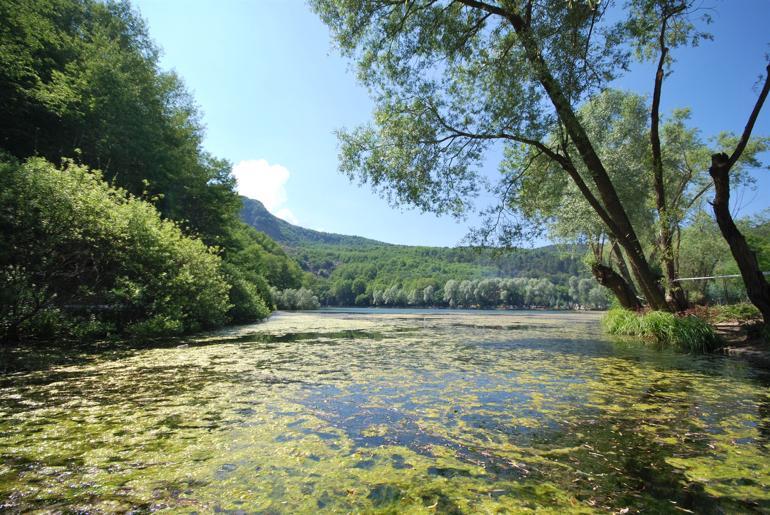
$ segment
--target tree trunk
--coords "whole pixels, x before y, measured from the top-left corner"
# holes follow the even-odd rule
[[[628,256],[634,275],[648,303],[653,309],[669,311],[670,309],[656,274],[652,271],[628,216],[601,160],[593,147],[589,138],[564,91],[551,72],[539,47],[537,38],[531,31],[528,23],[513,10],[476,0],[459,0],[465,5],[503,17],[510,22],[520,40],[528,62],[532,65],[538,82],[542,85],[569,137],[574,144],[589,172],[603,205],[603,209],[610,218],[608,228],[616,237]]]
[[[661,258],[665,275],[665,297],[673,311],[684,311],[688,306],[686,295],[677,280],[678,273],[673,245],[669,214],[666,202],[663,162],[659,130],[660,120],[659,112],[662,87],[664,76],[664,68],[668,49],[665,45],[665,36],[668,18],[670,14],[663,16],[659,40],[660,54],[655,77],[651,110],[651,128],[650,133],[652,154],[653,182],[659,229],[658,238],[658,247],[661,253]]]
[[[604,207],[617,228],[611,231],[625,251],[631,265],[632,270],[646,300],[653,309],[658,310],[671,311],[663,291],[644,254],[643,250],[629,218],[603,164],[566,96],[547,66],[534,37],[519,17],[514,16],[510,18],[516,32],[520,37],[528,60],[532,64],[538,79],[552,103],[570,138],[577,149],[583,162],[586,166]]]
[[[626,282],[634,293],[637,298],[638,294],[629,271],[626,261],[615,239],[611,238],[612,247],[610,253],[610,263],[614,264],[617,268],[618,272]]]
[[[631,310],[640,310],[642,306],[637,297],[633,289],[625,279],[611,268],[602,264],[597,263],[592,266],[592,272],[597,282],[611,290],[623,308]]]
[[[732,254],[738,266],[746,287],[748,297],[761,313],[765,324],[770,324],[770,286],[762,273],[755,253],[749,246],[745,238],[736,225],[729,210],[730,189],[729,178],[729,172],[732,164],[727,154],[722,153],[712,155],[712,164],[709,170],[715,186],[715,196],[713,202],[713,209],[721,232],[728,244]]]
[[[676,311],[684,311],[690,306],[686,295],[678,280],[678,274],[676,264],[674,258],[670,253],[674,251],[670,243],[662,245],[664,254],[663,259],[666,282],[665,286],[666,298],[672,309]]]

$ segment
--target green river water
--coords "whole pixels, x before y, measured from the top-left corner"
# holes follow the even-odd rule
[[[132,347],[82,348],[61,354],[45,348],[5,350],[0,376],[0,512],[141,512],[161,510],[188,513],[517,513],[521,512],[710,513],[770,512],[770,377],[744,362],[719,356],[691,356],[655,349],[635,341],[614,341],[601,335],[599,315],[566,313],[484,313],[363,310],[355,313],[277,313],[267,322],[190,340]]]

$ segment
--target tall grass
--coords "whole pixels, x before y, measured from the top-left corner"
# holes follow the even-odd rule
[[[708,352],[716,348],[721,342],[711,326],[700,318],[691,315],[683,316],[678,316],[671,313],[656,311],[640,314],[626,310],[617,308],[609,311],[603,319],[603,325],[606,332],[610,334],[650,339],[660,344],[671,346],[679,350],[697,353]]]

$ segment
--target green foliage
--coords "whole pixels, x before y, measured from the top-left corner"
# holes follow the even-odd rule
[[[480,250],[466,247],[448,248],[399,246],[382,244],[378,246],[350,247],[322,245],[307,245],[290,250],[303,268],[324,279],[332,296],[338,298],[331,303],[352,303],[359,295],[395,285],[399,285],[407,290],[418,289],[422,290],[431,285],[435,290],[451,279],[479,279],[495,277],[538,276],[545,277],[557,284],[565,284],[569,277],[583,273],[585,269],[576,255],[581,249],[562,249],[555,247],[536,249],[520,249],[504,254],[489,250]],[[324,285],[316,284],[317,295]],[[318,295],[323,302],[326,296]]]
[[[126,1],[48,0],[37,2],[0,0],[0,140],[1,149],[21,161],[35,155],[53,163],[66,162],[64,172],[41,160],[29,160],[21,172],[17,163],[3,157],[2,226],[4,236],[0,250],[0,313],[2,332],[10,336],[66,334],[83,338],[124,332],[140,336],[186,332],[234,321],[242,323],[263,319],[270,311],[270,285],[286,288],[300,286],[303,271],[270,238],[245,226],[236,219],[241,205],[229,162],[211,156],[202,149],[203,127],[198,109],[177,75],[159,69],[159,50],[151,40],[144,22]]]
[[[303,250],[299,257],[301,263],[331,264],[333,268],[329,276],[330,289],[327,296],[320,295],[321,301],[339,305],[403,305],[439,305],[489,307],[503,305],[518,305],[565,306],[571,302],[565,290],[568,279],[584,270],[575,256],[558,248],[522,249],[504,255],[468,248],[438,248],[385,246],[373,249],[337,249],[325,252],[320,248]],[[525,300],[523,294],[516,298],[514,292],[525,289],[538,290],[536,285],[525,286],[529,277],[540,277],[545,291],[552,292],[541,300]],[[468,281],[465,294],[453,297],[445,295],[445,283],[452,281]],[[508,297],[500,298],[501,292],[507,292]]]
[[[761,270],[766,271],[770,271],[770,208],[760,213],[739,222],[741,230],[746,237],[749,244],[756,254]]]
[[[722,134],[713,147],[702,140],[697,129],[688,126],[689,110],[675,110],[661,121],[663,185],[666,192],[665,221],[655,207],[651,163],[649,101],[638,94],[609,89],[585,102],[578,111],[581,121],[608,171],[614,187],[640,238],[654,265],[663,267],[658,228],[662,223],[673,237],[665,252],[671,255],[675,276],[684,277],[711,275],[717,262],[722,260],[734,266],[728,247],[710,216],[704,211],[707,194],[713,185],[708,172],[711,154],[735,144],[733,135]],[[501,170],[511,183],[509,207],[520,211],[528,220],[546,227],[551,238],[567,243],[583,243],[591,246],[593,259],[609,266],[615,259],[610,254],[615,239],[570,178],[565,175],[560,165],[537,151],[517,148],[508,150]],[[730,181],[734,187],[752,185],[747,168],[762,166],[756,155],[767,149],[768,138],[756,138],[736,165]],[[707,282],[685,284],[693,301],[707,300]],[[581,162],[576,166],[585,183],[590,185],[590,172]],[[723,292],[724,301],[735,300],[731,291]],[[558,133],[550,136],[555,142]]]
[[[167,316],[161,315],[157,315],[145,320],[131,323],[126,328],[126,333],[134,337],[143,338],[161,335],[170,335],[181,334],[185,329],[180,320]]]
[[[226,227],[235,220],[239,205],[229,164],[202,152],[203,128],[197,108],[178,77],[172,72],[163,72],[158,67],[159,50],[151,40],[144,22],[126,1],[62,0],[28,1],[5,0],[0,3],[0,138],[4,149],[19,158],[41,156],[57,164],[62,157],[78,157],[80,162],[103,171],[105,179],[135,195],[153,200],[164,216],[179,221],[210,244],[222,245]]]
[[[276,287],[271,290],[273,299],[278,309],[287,310],[312,310],[317,309],[321,306],[317,297],[313,295],[312,291],[306,288],[278,290]]]
[[[603,318],[603,325],[606,332],[610,334],[650,339],[660,344],[671,346],[680,350],[691,352],[708,352],[714,350],[721,342],[711,326],[700,318],[691,315],[681,316],[670,313],[656,311],[640,314],[618,308],[609,311]]]
[[[269,284],[280,289],[287,288],[296,288],[300,286],[304,275],[298,264],[286,254],[282,248],[265,234],[240,222],[230,227],[230,237],[231,243],[225,250],[225,259],[240,269],[242,274],[255,284],[260,282],[259,277],[263,277]],[[269,299],[269,294],[260,285],[260,291],[265,299]]]
[[[245,199],[242,219],[261,231],[273,233],[311,276],[305,283],[323,305],[362,306],[467,306],[490,307],[501,306],[588,307],[601,310],[607,306],[607,292],[585,277],[585,268],[579,259],[585,248],[577,246],[549,247],[534,249],[519,249],[503,253],[495,250],[464,247],[450,248],[391,245],[361,238],[318,232],[294,226],[273,216],[256,201]],[[462,298],[445,295],[445,285],[450,281],[467,281]],[[567,284],[571,279],[584,281],[581,293],[568,291]],[[257,262],[251,256],[246,262]],[[292,273],[292,277],[298,280],[299,275]]]
[[[271,310],[268,303],[269,295],[269,287],[262,277],[244,270],[230,263],[225,262],[222,267],[226,280],[230,285],[229,298],[230,308],[228,312],[229,319],[234,323],[239,324],[248,323],[263,319],[269,315]]]
[[[105,183],[99,173],[68,161],[61,170],[41,158],[33,158],[23,164],[7,159],[0,164],[0,209],[3,237],[0,247],[0,264],[3,296],[0,310],[2,335],[11,337],[27,334],[48,337],[58,334],[82,335],[107,331],[108,326],[137,335],[180,333],[221,325],[227,321],[229,286],[220,272],[221,259],[199,239],[187,237],[174,222],[163,220],[153,206]]]
[[[578,114],[605,166],[622,203],[637,231],[649,228],[643,236],[650,241],[654,222],[652,204],[648,201],[652,191],[651,174],[647,173],[649,166],[649,110],[645,97],[631,93],[609,89],[591,99],[580,107]],[[530,220],[547,226],[549,235],[557,240],[572,243],[577,242],[598,245],[606,238],[606,227],[572,180],[564,172],[560,165],[536,150],[528,150],[524,147],[509,147],[501,167],[505,181],[513,185],[507,201],[511,208],[517,209]],[[587,184],[591,184],[589,170],[581,163],[577,163],[577,169]],[[554,142],[558,140],[558,134],[554,133],[550,137]],[[519,173],[527,168],[528,174]],[[575,149],[571,147],[570,152],[576,154]]]
[[[393,201],[414,205],[426,211],[460,213],[466,211],[479,186],[478,165],[493,139],[508,147],[515,147],[521,139],[539,141],[544,133],[556,128],[556,117],[541,86],[542,67],[548,67],[564,99],[581,99],[619,74],[629,59],[625,46],[618,43],[625,30],[604,20],[601,13],[583,2],[534,2],[527,17],[529,39],[522,37],[509,19],[524,17],[522,6],[510,2],[490,13],[484,4],[470,5],[427,2],[396,2],[385,5],[363,0],[314,0],[311,5],[331,30],[342,52],[357,62],[360,80],[374,93],[376,107],[372,124],[341,132],[341,171],[371,185]],[[575,63],[590,59],[591,75],[576,72]],[[538,46],[537,55],[547,58],[545,65],[533,62],[533,44]]]
[[[693,214],[690,223],[682,229],[680,257],[680,276],[685,277],[708,277],[712,276],[738,274],[738,267],[710,212],[702,209]],[[702,304],[732,304],[744,302],[747,298],[745,286],[740,277],[689,281],[683,281],[682,285],[689,294],[691,301]],[[770,270],[770,225],[767,213],[761,213],[749,218],[737,220],[740,229],[755,252],[762,270]]]
[[[660,125],[661,163],[659,178],[652,151],[650,110],[644,97],[609,89],[613,82],[628,69],[633,52],[640,60],[663,58],[661,72],[669,73],[674,50],[710,38],[702,29],[695,2],[628,1],[621,9],[599,8],[600,2],[372,2],[364,0],[312,0],[311,5],[329,27],[342,53],[357,63],[360,81],[369,88],[376,103],[372,123],[340,132],[340,169],[352,179],[367,183],[394,203],[415,206],[425,211],[460,215],[467,212],[479,187],[482,158],[493,145],[503,150],[502,177],[492,191],[495,202],[485,209],[488,222],[475,234],[479,241],[507,244],[529,234],[529,226],[508,213],[523,212],[525,221],[547,226],[556,238],[590,245],[601,262],[611,247],[617,261],[629,260],[642,296],[657,309],[668,308],[655,268],[662,264],[667,292],[676,291],[676,234],[688,212],[698,207],[710,182],[707,173],[711,149],[700,140],[697,130],[687,127],[688,110],[675,111]],[[758,165],[757,154],[768,148],[768,139],[755,139],[738,167]],[[722,134],[715,141],[720,150],[736,137]],[[617,266],[623,276],[628,265]]]

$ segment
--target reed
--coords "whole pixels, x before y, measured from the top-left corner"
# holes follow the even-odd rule
[[[606,332],[614,335],[629,336],[652,340],[657,343],[673,347],[679,350],[696,353],[710,352],[720,345],[721,341],[711,326],[702,319],[692,315],[679,316],[671,313],[655,311],[640,314],[622,309],[611,309],[603,319],[603,325]]]

